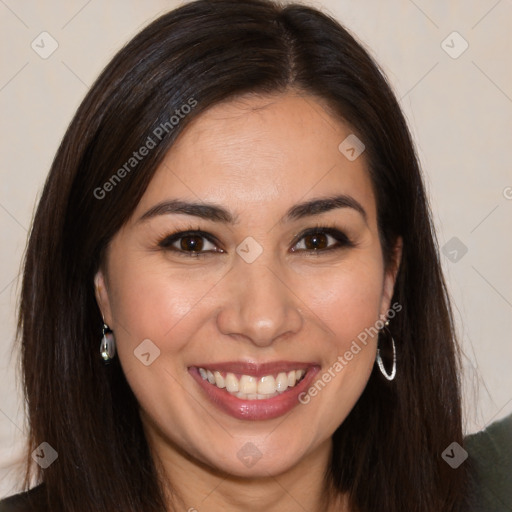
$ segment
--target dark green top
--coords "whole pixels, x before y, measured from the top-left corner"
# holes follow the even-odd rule
[[[477,483],[471,512],[512,512],[512,414],[503,419],[490,425],[487,429],[467,437],[465,441],[465,446],[476,467],[476,475]]]
[[[468,512],[512,512],[512,414],[506,418],[491,425],[486,429],[478,433],[468,436],[465,441],[464,446],[473,462],[476,470],[476,481],[471,498],[472,505]],[[5,499],[0,502],[0,512],[49,512],[44,503],[44,483],[28,491]]]
[[[26,492],[12,496],[0,501],[0,512],[48,512],[48,509],[45,504],[44,489],[44,484],[42,484]]]

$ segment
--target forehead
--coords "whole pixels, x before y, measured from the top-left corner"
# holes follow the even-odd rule
[[[276,210],[319,195],[350,194],[364,204],[370,218],[375,215],[373,193],[364,154],[351,162],[338,147],[352,132],[349,126],[331,115],[315,97],[289,93],[267,96],[249,95],[214,106],[195,118],[179,137],[156,172],[136,210],[140,211],[169,198],[191,199],[222,204],[236,212],[253,208]]]

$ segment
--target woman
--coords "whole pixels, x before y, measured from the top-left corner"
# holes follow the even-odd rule
[[[26,256],[19,324],[30,429],[26,487],[34,476],[41,485],[17,501],[31,510],[102,511],[226,510],[461,511],[469,507],[470,460],[464,460],[456,342],[427,202],[414,149],[397,101],[375,63],[346,30],[319,11],[301,6],[282,7],[263,0],[200,0],[168,13],[148,26],[114,57],[82,103],[59,148],[37,210]]]

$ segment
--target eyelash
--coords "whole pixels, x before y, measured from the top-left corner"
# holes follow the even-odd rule
[[[356,245],[343,232],[336,228],[324,226],[319,226],[312,228],[308,228],[295,237],[293,241],[293,246],[295,246],[307,236],[322,234],[332,237],[337,243],[324,249],[292,249],[292,252],[299,252],[309,254],[314,254],[325,253],[328,251],[337,250],[348,247],[353,247]],[[199,229],[187,229],[189,230],[179,231],[166,236],[158,242],[158,246],[166,250],[171,250],[180,256],[197,258],[202,257],[206,257],[212,250],[202,251],[185,251],[172,246],[176,242],[184,238],[195,236],[203,238],[217,247],[220,245],[213,236]],[[213,252],[226,252],[221,249]]]

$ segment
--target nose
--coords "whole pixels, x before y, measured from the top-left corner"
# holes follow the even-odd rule
[[[249,264],[239,259],[227,277],[221,294],[224,298],[222,307],[217,316],[217,325],[220,331],[224,334],[247,339],[258,347],[265,347],[271,345],[276,339],[299,332],[302,327],[303,319],[300,310],[300,300],[287,283],[284,274],[275,268],[271,269],[266,262],[259,261]]]

